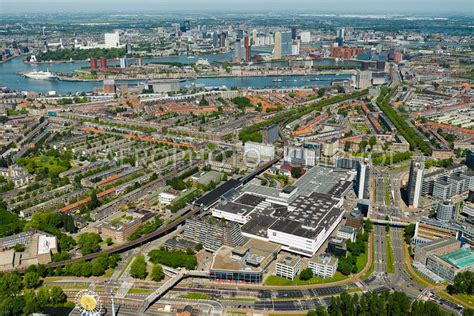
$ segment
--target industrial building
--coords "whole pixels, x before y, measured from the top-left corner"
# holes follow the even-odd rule
[[[281,189],[262,186],[251,183],[246,185],[230,199],[222,201],[211,208],[212,216],[242,224],[242,234],[246,237],[275,242],[282,245],[282,249],[310,257],[318,250],[341,221],[344,213],[342,209],[343,198],[351,188],[350,176],[348,172],[337,171],[331,168],[317,166],[310,169],[291,186]]]

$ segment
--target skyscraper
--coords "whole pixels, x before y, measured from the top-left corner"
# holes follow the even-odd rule
[[[242,42],[240,38],[237,38],[234,45],[234,59],[239,62],[241,61],[242,57]]]
[[[220,48],[225,48],[227,44],[226,37],[227,39],[227,34],[224,32],[219,35],[219,44]]]
[[[252,34],[252,45],[257,45],[257,40],[258,34],[256,29],[253,29]]]
[[[357,197],[360,199],[368,199],[369,197],[369,176],[370,172],[367,160],[362,160],[356,167],[357,172],[356,189]]]
[[[250,61],[251,57],[251,45],[250,38],[247,34],[244,38],[244,48],[245,50],[244,59],[247,64]]]
[[[467,150],[466,153],[466,164],[468,168],[473,169],[474,169],[474,152],[470,150]]]
[[[291,36],[292,40],[296,40],[297,38],[297,31],[296,27],[292,27],[291,30]]]
[[[190,21],[188,20],[184,21],[180,24],[180,30],[183,34],[184,33],[190,30]]]
[[[416,161],[415,160],[411,162],[408,182],[407,191],[408,205],[413,207],[418,208],[422,191],[423,180],[424,170],[424,166],[422,162]]]
[[[273,55],[273,59],[281,59],[282,57],[282,37],[281,32],[276,32],[275,35],[274,48]]]
[[[344,28],[341,28],[337,30],[336,41],[340,47],[342,47],[344,42],[345,30]]]

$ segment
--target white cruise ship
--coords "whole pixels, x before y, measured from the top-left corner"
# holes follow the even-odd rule
[[[58,77],[54,74],[48,71],[34,71],[26,73],[25,72],[24,76],[31,79],[42,80],[51,80],[58,79]]]

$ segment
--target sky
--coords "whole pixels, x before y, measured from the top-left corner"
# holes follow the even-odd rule
[[[382,14],[405,14],[410,13],[428,15],[452,15],[456,14],[469,15],[474,15],[474,0],[0,0],[0,14],[46,12],[85,12],[89,11],[124,12],[151,12],[192,11],[198,12],[207,11],[244,11],[248,12],[263,11],[295,11],[317,13],[328,13],[351,14],[363,13]]]

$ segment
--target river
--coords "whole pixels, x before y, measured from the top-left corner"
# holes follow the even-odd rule
[[[75,82],[55,80],[38,80],[30,79],[18,74],[21,71],[48,70],[54,73],[71,73],[78,69],[89,66],[88,62],[65,63],[51,64],[38,64],[32,65],[24,63],[22,58],[18,57],[0,64],[0,87],[7,87],[12,90],[21,91],[33,91],[45,94],[49,91],[56,91],[57,94],[62,94],[93,91],[93,90],[102,86],[102,82]],[[266,76],[244,77],[206,78],[198,78],[195,80],[182,82],[182,87],[190,87],[193,82],[196,86],[214,87],[225,86],[229,88],[246,88],[250,87],[255,88],[284,88],[310,86],[329,86],[333,80],[350,78],[349,74],[338,74],[328,74],[301,76]],[[190,57],[186,56],[176,56],[152,58],[144,58],[145,63],[156,62],[176,62],[184,64],[194,64],[198,58],[204,58],[209,60],[209,62],[221,62],[230,60],[233,55],[233,51],[225,54],[217,54],[197,56]],[[315,60],[315,64],[322,65],[332,65],[336,62],[330,59]],[[126,81],[130,84],[135,84],[139,81]]]

